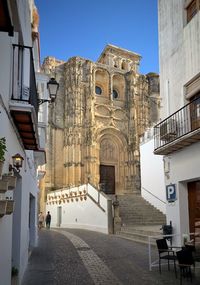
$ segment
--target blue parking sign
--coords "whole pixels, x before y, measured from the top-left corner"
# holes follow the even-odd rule
[[[174,184],[169,184],[171,185],[166,185],[166,197],[168,202],[174,202],[176,199],[176,185]]]

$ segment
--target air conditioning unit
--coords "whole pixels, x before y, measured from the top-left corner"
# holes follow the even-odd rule
[[[160,139],[166,141],[172,141],[177,135],[178,128],[177,127],[177,121],[174,119],[168,119],[160,125]]]

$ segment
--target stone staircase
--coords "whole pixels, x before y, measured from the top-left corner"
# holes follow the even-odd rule
[[[148,236],[157,236],[162,235],[162,230],[160,230],[163,224],[166,224],[166,216],[160,211],[154,207],[139,195],[131,194],[125,195],[118,195],[117,198],[119,202],[119,211],[122,223],[121,231],[116,233],[120,236],[131,239],[135,241],[146,243],[148,242]]]

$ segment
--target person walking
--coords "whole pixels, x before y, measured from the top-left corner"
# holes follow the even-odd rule
[[[43,227],[44,223],[44,216],[42,212],[40,212],[38,216],[38,226],[39,230]]]
[[[51,215],[49,211],[48,210],[46,217],[46,228],[50,229],[51,219]]]

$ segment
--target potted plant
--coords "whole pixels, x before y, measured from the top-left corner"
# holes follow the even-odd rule
[[[6,181],[0,180],[0,193],[6,193],[4,192],[8,191],[8,182]]]
[[[13,276],[17,276],[18,274],[18,269],[17,268],[13,266],[12,268],[11,275]]]
[[[14,209],[14,200],[7,200],[6,209],[6,214],[9,215],[12,213],[13,213]]]
[[[2,175],[3,165],[5,158],[4,159],[5,153],[7,150],[6,145],[6,141],[5,137],[1,137],[3,138],[0,138],[0,176]]]
[[[13,175],[11,174],[13,173],[7,173],[2,175],[2,180],[6,182],[8,182],[8,189],[10,190],[14,190],[12,189],[16,188],[17,177]]]
[[[12,278],[11,285],[17,285],[18,283],[18,274],[19,272],[17,268],[13,266],[11,270],[11,274]]]
[[[0,200],[0,217],[3,217],[6,213],[7,200]]]

